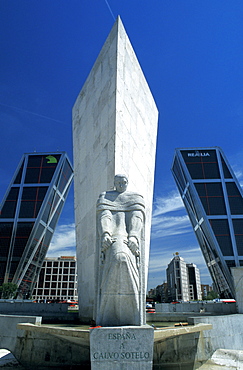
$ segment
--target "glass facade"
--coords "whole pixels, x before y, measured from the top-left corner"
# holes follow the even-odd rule
[[[176,149],[175,155],[172,167],[172,172],[201,248],[204,257],[213,281],[219,294],[223,298],[235,298],[235,293],[230,268],[243,265],[243,195],[242,190],[221,148],[217,147],[211,148]]]
[[[26,297],[31,295],[38,277],[44,259],[71,185],[73,177],[73,171],[72,166],[65,152],[59,152],[57,153],[37,153],[25,154],[21,160],[11,183],[0,207],[0,285],[11,281],[19,286],[19,295]]]

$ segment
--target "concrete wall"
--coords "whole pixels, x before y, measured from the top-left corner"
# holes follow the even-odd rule
[[[47,327],[41,325],[42,317],[31,316],[9,315],[0,315],[0,349],[5,349],[9,350],[24,368],[31,370],[36,369],[40,370],[53,369],[80,369],[80,365],[84,369],[90,369],[89,352],[89,347],[83,333],[80,334],[79,330],[69,329],[67,330],[59,328],[59,336],[55,334],[55,328],[53,328],[54,333]],[[73,342],[68,341],[65,336],[66,332],[68,333]],[[21,329],[21,322],[27,328],[27,330]],[[32,331],[33,327],[40,329]]]
[[[83,321],[89,321],[93,316],[93,310],[95,294],[95,273],[96,221],[96,204],[99,194],[104,191],[113,189],[114,175],[119,173],[126,174],[129,180],[128,190],[138,192],[144,196],[146,207],[146,229],[145,264],[147,272],[149,253],[151,217],[153,192],[155,158],[158,112],[149,88],[135,54],[119,17],[109,35],[73,107],[74,178],[75,212],[77,251],[78,281],[79,302],[80,314]]]
[[[0,314],[20,316],[26,315],[27,317],[31,314],[33,316],[41,316],[43,319],[43,323],[52,322],[59,323],[57,322],[73,321],[78,320],[78,312],[68,312],[68,305],[66,304],[53,303],[47,304],[43,303],[21,302],[17,302],[13,300],[12,302],[0,302]]]
[[[89,331],[71,328],[62,327],[60,328],[48,326],[37,326],[29,324],[19,324],[18,329],[21,333],[22,336],[18,336],[15,351],[13,353],[17,360],[27,369],[31,370],[35,369],[42,370],[61,370],[59,369],[67,370],[90,369]]]
[[[154,351],[154,369],[161,369],[165,370],[174,369],[196,369],[210,358],[216,350],[220,349],[241,351],[243,347],[243,315],[237,314],[231,315],[209,316],[187,318],[189,325],[204,324],[212,324],[212,330],[205,330],[199,333],[188,333],[188,335],[175,335],[174,338],[169,338],[163,341],[155,342]],[[204,367],[209,369],[210,367]]]
[[[205,331],[203,335],[204,339],[205,346],[210,356],[212,355],[215,350],[220,349],[225,349],[242,350],[243,346],[243,315],[239,314],[235,314],[233,315],[205,317],[193,317],[187,320],[189,324],[205,323],[212,324],[213,328],[209,331]],[[200,356],[200,352],[198,352],[198,356]]]
[[[230,269],[232,270],[231,271],[233,279],[236,297],[236,298],[238,313],[243,313],[243,267],[234,267]]]
[[[203,302],[181,303],[176,304],[164,303],[156,304],[156,313],[167,313],[171,312],[171,313],[175,312],[180,313],[186,313],[195,312],[199,313],[201,312],[217,314],[229,314],[236,313],[237,311],[236,303],[219,303],[209,302],[201,301]]]
[[[28,316],[8,315],[4,315],[0,314],[0,348],[2,349],[6,349],[10,351],[15,355],[16,353],[16,349],[18,345],[17,342],[19,340],[18,337],[21,338],[23,337],[23,331],[17,329],[17,324],[20,323],[26,323],[41,324],[41,317]]]
[[[203,343],[202,334],[199,332],[195,333],[189,333],[185,335],[175,335],[174,337],[168,338],[165,340],[155,342],[154,345],[153,370],[193,370],[197,368],[200,361],[197,360],[197,356],[199,348],[201,348],[200,354],[200,358],[203,363],[210,357],[205,350]]]
[[[79,369],[82,364],[82,369],[89,368],[90,364],[89,357],[89,331],[70,328],[61,328],[39,325],[42,319],[38,317],[0,315],[0,348],[7,349],[11,351],[19,362],[28,369],[34,369],[43,370],[49,368],[66,369],[71,367]],[[193,325],[202,324],[201,329],[196,327],[169,328],[167,334],[165,329],[161,330],[161,335],[155,332],[154,349],[154,360],[153,369],[194,369],[209,359],[217,349],[242,350],[243,346],[243,315],[239,314],[230,315],[195,317],[188,318],[189,325]],[[206,324],[210,324],[213,328],[208,328]],[[31,324],[18,324],[20,323],[33,323]]]

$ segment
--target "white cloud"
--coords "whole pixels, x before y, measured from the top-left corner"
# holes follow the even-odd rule
[[[161,215],[170,212],[179,210],[184,208],[184,206],[181,198],[178,192],[171,192],[168,197],[159,197],[155,199],[154,206],[153,217],[158,217],[156,216]]]
[[[157,238],[173,235],[183,234],[191,231],[191,227],[188,216],[186,214],[183,203],[180,196],[178,192],[174,192],[165,197],[160,197],[155,200],[154,205],[154,209],[152,217],[152,239]],[[181,215],[182,212],[185,213]]]
[[[150,273],[155,273],[166,269],[169,263],[172,259],[173,258],[173,254],[170,250],[166,249],[159,249],[157,248],[156,250],[152,251],[150,255],[149,268]],[[184,259],[186,263],[193,263],[197,265],[204,265],[204,262],[202,254],[200,249],[199,246],[189,246],[189,247],[181,250],[179,249],[176,251],[180,251],[180,256]]]
[[[242,178],[243,174],[241,170],[237,169],[236,170],[235,168],[234,173],[238,180],[239,182]]]
[[[57,257],[63,255],[69,255],[71,256],[76,255],[76,250],[75,229],[75,224],[73,223],[71,224],[61,225],[57,227],[56,231],[55,232],[47,254],[48,257]]]
[[[183,234],[191,231],[191,227],[188,216],[184,215],[185,216],[158,217],[154,220],[153,218],[151,238],[157,238],[174,235]]]

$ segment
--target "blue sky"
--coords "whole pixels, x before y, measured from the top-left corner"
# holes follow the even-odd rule
[[[202,283],[211,283],[206,266],[179,196],[170,170],[175,148],[221,146],[239,179],[243,184],[243,67],[243,0],[159,0],[155,1],[127,0],[0,0],[0,122],[1,128],[0,195],[2,199],[23,152],[66,151],[72,161],[71,109],[117,16],[120,15],[155,99],[159,112],[159,123],[154,196],[154,209],[148,287],[154,287],[165,280],[165,270],[174,253],[178,252],[188,262],[196,263],[200,269]],[[48,255],[74,254],[75,249],[73,203],[73,188],[64,209]]]

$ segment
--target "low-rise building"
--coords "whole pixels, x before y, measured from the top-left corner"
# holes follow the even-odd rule
[[[44,260],[36,286],[33,292],[32,299],[38,302],[57,301],[55,302],[68,301],[78,301],[77,286],[77,268],[76,257],[72,256],[62,256],[60,257],[48,257]]]

